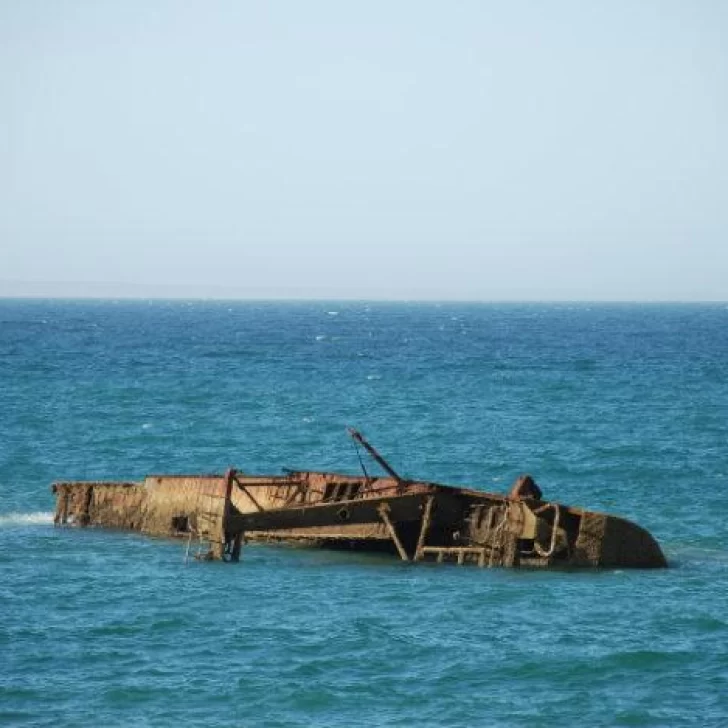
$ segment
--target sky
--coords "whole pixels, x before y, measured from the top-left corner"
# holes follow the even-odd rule
[[[293,1],[225,0],[0,0],[0,296],[90,296],[525,301],[728,301],[728,3],[721,0],[441,0]]]

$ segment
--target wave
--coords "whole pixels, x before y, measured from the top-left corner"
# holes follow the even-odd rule
[[[43,512],[21,513],[13,512],[15,513],[0,514],[0,528],[5,527],[36,525],[49,525],[53,523],[54,516],[54,512]]]

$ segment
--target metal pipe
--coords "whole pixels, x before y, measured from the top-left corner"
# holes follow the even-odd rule
[[[401,485],[406,481],[389,465],[373,446],[369,444],[359,431],[355,430],[354,428],[348,427],[347,430],[351,437],[357,442],[362,445],[377,463],[393,478]]]

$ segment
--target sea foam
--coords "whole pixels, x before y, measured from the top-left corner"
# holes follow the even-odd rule
[[[0,528],[17,526],[40,525],[48,525],[53,523],[54,512],[39,512],[23,513],[11,512],[13,513],[0,514]]]

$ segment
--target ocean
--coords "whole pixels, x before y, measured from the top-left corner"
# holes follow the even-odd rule
[[[724,304],[465,304],[441,303],[1,300],[0,305],[0,725],[64,726],[724,726],[728,725],[728,306]],[[184,562],[185,543],[125,533],[53,528],[51,482],[74,479],[140,479],[150,473],[223,473],[230,465],[250,473],[279,473],[283,467],[360,472],[345,426],[358,427],[402,475],[503,492],[520,473],[531,472],[548,499],[625,516],[648,528],[662,545],[671,566],[666,570],[517,571],[401,562],[386,556],[250,544],[239,564]]]

